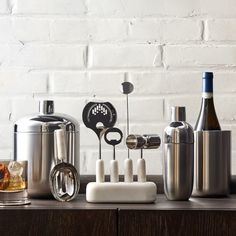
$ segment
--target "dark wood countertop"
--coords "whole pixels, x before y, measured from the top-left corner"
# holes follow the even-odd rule
[[[236,235],[236,195],[232,195],[227,198],[192,198],[188,201],[168,201],[163,194],[158,194],[156,202],[152,204],[97,204],[87,203],[83,193],[75,201],[64,203],[53,200],[45,200],[31,199],[31,205],[22,206],[0,207],[0,231],[4,236],[11,235],[31,235],[35,236],[38,235],[42,236],[47,235],[58,235],[69,236],[73,235],[86,236],[116,236],[120,235],[129,236],[137,236],[141,235],[148,236],[160,235],[165,236],[173,235],[178,236],[191,235],[215,235],[213,236],[222,235]]]
[[[225,210],[236,211],[236,195],[234,194],[228,197],[224,198],[197,198],[193,197],[188,200],[190,201],[168,201],[163,194],[157,194],[157,198],[155,203],[147,204],[134,204],[112,203],[98,203],[100,204],[86,202],[85,194],[80,194],[76,200],[69,202],[60,202],[53,199],[49,200],[39,199],[31,199],[31,204],[23,206],[11,206],[1,207],[0,210],[18,209],[23,210],[32,210],[47,209],[54,210],[58,209],[65,210],[103,210],[115,210],[125,209],[136,210],[177,210],[181,211],[182,210],[220,210],[224,211]]]

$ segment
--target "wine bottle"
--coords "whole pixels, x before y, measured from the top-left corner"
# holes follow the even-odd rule
[[[205,72],[203,73],[202,82],[202,100],[200,112],[196,123],[195,128],[196,131],[209,130],[221,130],[221,129],[215,110],[213,96],[213,73],[211,72]]]

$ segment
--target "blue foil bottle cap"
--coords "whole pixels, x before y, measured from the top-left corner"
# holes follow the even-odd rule
[[[208,93],[212,93],[213,91],[213,73],[211,72],[204,72],[202,76],[202,82],[203,80],[202,87],[202,92]]]
[[[202,78],[205,79],[213,79],[213,72],[203,72]]]

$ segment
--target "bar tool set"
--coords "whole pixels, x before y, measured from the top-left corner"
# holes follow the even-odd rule
[[[14,123],[14,160],[9,162],[0,161],[0,204],[11,205],[29,204],[28,195],[32,198],[49,198],[53,196],[58,201],[66,202],[75,199],[78,194],[80,185],[79,165],[80,139],[79,124],[73,117],[63,114],[54,113],[54,101],[46,100],[39,103],[39,114],[27,116]],[[164,192],[168,200],[176,200],[181,201],[189,199],[191,195],[197,197],[205,197],[226,196],[230,194],[231,162],[231,131],[221,129],[216,114],[213,101],[213,72],[204,72],[203,77],[203,85],[201,110],[194,130],[186,120],[186,112],[185,107],[176,106],[171,108],[171,123],[164,129],[163,144],[163,170]],[[147,181],[146,170],[146,152],[151,149],[158,149],[162,143],[159,134],[130,134],[129,96],[134,90],[134,85],[130,82],[125,80],[121,85],[121,90],[126,100],[126,135],[116,126],[117,118],[117,112],[114,106],[109,102],[88,102],[82,111],[82,118],[86,127],[94,131],[98,139],[98,158],[96,162],[96,182],[90,182],[86,188],[86,201],[94,203],[110,203],[114,202],[127,203],[153,203],[156,199],[157,187],[155,183]],[[105,182],[105,165],[102,154],[102,138],[107,144],[113,147],[113,154],[110,163],[110,182]],[[124,181],[120,183],[119,176],[120,172],[119,163],[116,154],[116,147],[121,144],[124,138],[127,150],[127,157],[124,161]],[[137,161],[137,181],[134,182],[132,152],[138,150],[141,156]],[[9,194],[13,189],[15,194]]]
[[[104,104],[111,104],[109,103],[102,103],[98,104],[89,102],[83,110],[83,121],[88,128],[92,128],[89,124],[93,119],[93,127],[97,127],[100,123],[105,131],[104,136],[106,143],[113,146],[113,159],[110,163],[110,182],[104,182],[104,162],[100,165],[96,165],[96,182],[92,182],[87,185],[86,192],[86,200],[89,202],[95,202],[100,203],[104,202],[149,203],[156,201],[156,193],[157,191],[155,183],[146,181],[146,165],[142,154],[144,149],[150,149],[159,148],[161,141],[159,135],[129,135],[129,108],[128,95],[133,91],[134,87],[132,83],[125,81],[122,85],[122,90],[125,95],[126,93],[127,117],[127,135],[126,143],[128,150],[128,156],[124,163],[124,182],[119,182],[119,169],[118,162],[115,155],[115,146],[121,143],[123,135],[120,129],[114,127],[117,117],[115,109],[106,109]],[[137,163],[138,175],[138,182],[133,181],[133,163],[130,157],[130,149],[141,149],[141,156]],[[118,138],[108,138],[108,135],[114,133],[118,134]],[[99,146],[99,159],[101,159],[101,144]],[[92,112],[94,104],[96,108],[96,112]],[[107,114],[114,114],[107,119]],[[99,135],[99,143],[101,143],[101,134]],[[115,122],[107,122],[107,120],[113,121]],[[115,116],[115,120],[111,118]],[[105,114],[103,113],[105,108]]]

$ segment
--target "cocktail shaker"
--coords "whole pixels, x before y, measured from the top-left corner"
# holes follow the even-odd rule
[[[50,172],[57,163],[54,147],[54,131],[58,129],[64,129],[66,138],[67,153],[65,162],[74,165],[79,174],[79,124],[73,117],[63,114],[58,114],[54,113],[54,101],[41,101],[40,103],[39,114],[28,116],[17,121],[14,126],[14,159],[19,161],[24,160],[28,160],[28,189],[30,197],[43,198],[52,197],[49,184],[49,176]]]
[[[194,163],[194,135],[193,128],[185,120],[185,107],[172,107],[171,112],[172,112],[171,121],[170,125],[165,128],[164,133],[164,149],[163,168],[164,190],[166,196],[168,200],[188,200],[191,195],[193,187]]]

